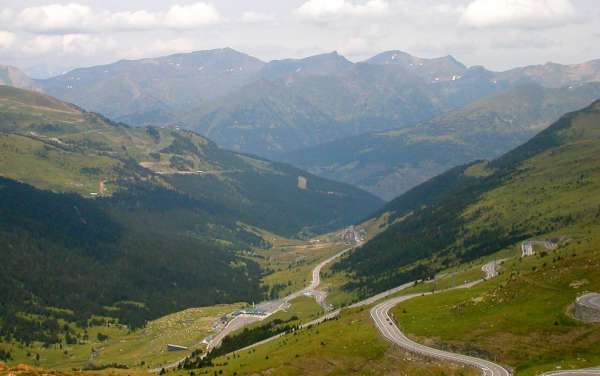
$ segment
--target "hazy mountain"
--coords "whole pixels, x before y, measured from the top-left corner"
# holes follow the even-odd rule
[[[214,110],[192,112],[184,121],[188,126],[213,139],[220,145],[226,148],[268,156],[374,130],[388,129],[394,125],[420,121],[440,112],[431,102],[426,91],[419,87],[418,81],[410,85],[393,69],[381,66],[360,64],[352,66],[339,75],[294,75],[279,79],[258,81],[247,85],[235,93],[218,101],[211,106]]]
[[[363,62],[354,63],[335,52],[298,59],[277,60],[266,63],[245,54],[227,48],[130,61],[74,70],[63,75],[35,82],[47,93],[118,120],[135,125],[166,125],[177,124],[200,132],[226,148],[271,157],[280,152],[287,152],[354,135],[410,126],[464,106],[490,95],[527,83],[538,83],[544,87],[568,86],[597,80],[600,75],[600,65],[596,62],[570,66],[553,64],[520,68],[505,72],[491,72],[482,67],[467,67],[450,56],[429,59],[416,57],[400,51],[387,51]]]
[[[387,64],[380,58],[374,58],[372,62],[353,64],[335,52],[302,59],[293,59],[269,62],[262,70],[262,77],[269,80],[271,84],[249,84],[239,92],[215,102],[209,112],[202,108],[191,112],[183,121],[188,126],[208,135],[221,145],[228,148],[271,156],[277,152],[288,151],[370,131],[384,130],[421,121],[501,88],[488,79],[484,85],[467,69],[451,58],[435,59],[413,59],[427,66],[427,72],[434,74],[438,68],[444,75],[454,64],[467,79],[459,84],[460,76],[453,76],[448,80],[431,80],[406,64]],[[273,107],[272,101],[278,101],[277,110],[271,112],[265,111],[264,106]],[[289,120],[294,117],[301,118],[300,123],[295,125]],[[298,128],[305,128],[304,133],[298,133]],[[304,126],[311,123],[316,125],[312,128]],[[284,109],[286,115],[282,117],[280,109]],[[240,96],[247,98],[240,102]]]
[[[561,87],[580,83],[600,81],[600,60],[593,60],[580,64],[564,65],[553,63],[516,68],[496,74],[496,80],[512,83],[518,83],[531,82],[538,83],[546,87]]]
[[[367,60],[365,63],[383,65],[391,65],[400,66],[422,79],[428,81],[434,82],[455,81],[461,78],[467,70],[467,67],[451,56],[448,56],[439,58],[427,59],[416,57],[401,51],[388,51],[377,55]]]
[[[531,237],[574,237],[584,242],[600,227],[598,206],[589,204],[600,196],[600,177],[598,166],[600,151],[600,100],[583,110],[568,114],[521,146],[491,162],[476,162],[449,170],[402,195],[389,203],[380,213],[385,213],[390,227],[353,253],[339,265],[338,269],[352,272],[357,278],[346,287],[368,294],[418,278],[428,278],[441,269],[478,258],[511,246]]]
[[[264,66],[261,72],[261,76],[267,79],[282,79],[287,82],[291,82],[298,77],[313,76],[335,76],[340,75],[351,69],[354,64],[336,52],[322,54],[300,59],[293,59],[275,60],[268,63]]]
[[[22,71],[16,67],[4,65],[0,65],[0,85],[5,85],[20,88],[32,90],[38,90],[37,85]]]
[[[531,84],[487,97],[461,109],[448,112],[433,119],[410,127],[347,138],[286,154],[281,159],[320,175],[353,184],[385,198],[390,199],[450,168],[473,160],[493,158],[522,143],[557,119],[562,114],[582,107],[600,97],[600,82],[558,89],[546,88]]]
[[[181,113],[209,101],[226,95],[255,79],[264,63],[257,59],[228,48],[222,49],[178,54],[162,57],[137,60],[125,60],[106,65],[76,69],[65,74],[45,80],[35,81],[49,94],[116,119],[124,118],[135,124],[168,124],[176,121]]]

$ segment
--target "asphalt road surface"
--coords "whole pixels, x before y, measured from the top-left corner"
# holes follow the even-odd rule
[[[591,368],[587,369],[573,370],[569,370],[553,371],[544,373],[540,376],[576,376],[596,376],[600,375],[600,368]]]
[[[392,298],[377,305],[371,309],[370,314],[375,324],[383,336],[388,340],[412,352],[438,359],[451,362],[462,364],[473,367],[478,368],[483,376],[510,376],[511,372],[502,366],[486,360],[460,354],[457,354],[432,348],[419,344],[411,340],[403,334],[393,321],[389,314],[390,310],[399,303],[413,298],[419,296],[432,294],[430,292],[425,294],[413,294]],[[467,288],[472,286],[477,283],[470,283],[459,287],[462,288]]]
[[[307,287],[303,289],[290,294],[283,299],[286,303],[296,298],[304,295],[308,295],[315,296],[318,303],[319,300],[324,301],[326,294],[322,291],[317,290],[321,282],[320,275],[322,268],[333,261],[352,249],[359,246],[363,243],[358,243],[356,246],[350,247],[343,250],[325,260],[320,263],[312,270],[312,274],[311,283]]]
[[[577,303],[593,309],[600,310],[600,294],[594,293],[590,293],[585,295],[580,296],[577,300]]]
[[[490,279],[496,277],[498,274],[498,270],[501,263],[504,259],[502,260],[495,260],[490,262],[483,265],[482,270],[485,274],[485,279]]]

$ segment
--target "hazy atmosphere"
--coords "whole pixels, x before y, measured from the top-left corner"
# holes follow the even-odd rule
[[[600,376],[600,0],[66,0],[0,0],[0,376]]]
[[[538,64],[547,62],[574,63],[592,59],[600,41],[600,9],[596,0],[427,0],[416,1],[396,0],[264,0],[251,2],[235,0],[213,2],[138,0],[125,2],[116,0],[59,2],[26,0],[3,0],[0,10],[0,57],[4,63],[10,63],[37,77],[59,74],[70,68],[111,62],[120,59],[132,59],[229,46],[264,60],[292,57],[302,57],[335,50],[354,61],[365,59],[380,51],[398,49],[423,57],[452,55],[469,65],[483,65],[490,69],[501,70],[521,65]],[[496,8],[501,3],[502,11]]]

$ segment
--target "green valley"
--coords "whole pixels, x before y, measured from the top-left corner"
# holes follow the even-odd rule
[[[147,322],[186,308],[262,300],[269,294],[280,294],[275,287],[291,281],[302,283],[306,277],[285,272],[290,265],[306,264],[307,268],[340,248],[315,247],[316,253],[299,250],[295,257],[279,250],[265,238],[268,230],[278,237],[308,238],[354,222],[365,216],[381,203],[378,199],[358,189],[316,177],[293,167],[223,150],[210,141],[192,132],[173,128],[132,128],[39,93],[3,86],[0,90],[0,214],[0,234],[3,258],[0,283],[3,293],[0,304],[0,335],[5,341],[24,348],[15,352],[22,359],[29,346],[57,346],[63,342],[88,344],[86,350],[73,350],[81,355],[89,352],[90,341],[82,339],[95,331],[95,316],[105,317],[121,326],[110,334],[121,339],[124,331],[144,328]],[[55,365],[56,355],[50,352],[46,364]],[[106,362],[123,362],[123,358],[112,356]],[[127,336],[133,347],[144,346]]]
[[[276,376],[280,375],[467,376],[600,376],[600,60],[592,60],[599,16],[595,0],[398,2],[391,0],[310,0],[255,3],[198,1],[172,4],[95,1],[45,4],[31,0],[9,0],[0,14],[0,106],[0,376]],[[230,48],[195,50],[226,43],[270,58],[262,60]],[[398,42],[421,57],[399,50],[380,51]],[[565,62],[529,65],[541,59]]]

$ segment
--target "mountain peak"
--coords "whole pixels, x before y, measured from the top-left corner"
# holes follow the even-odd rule
[[[366,63],[376,65],[395,66],[400,67],[414,74],[418,77],[426,82],[435,83],[447,81],[454,81],[461,78],[467,69],[465,65],[456,60],[453,56],[449,55],[443,57],[433,58],[420,58],[398,50],[394,50],[381,53],[367,60]]]
[[[376,64],[389,64],[393,63],[398,64],[413,64],[439,63],[443,62],[452,64],[462,69],[467,67],[451,55],[447,55],[442,57],[432,58],[424,58],[415,56],[400,50],[389,50],[376,55],[371,58],[366,60],[367,63]]]
[[[281,78],[290,79],[297,76],[309,76],[336,75],[343,73],[353,66],[354,64],[341,55],[336,51],[315,55],[299,59],[294,59],[274,60],[268,63],[263,70],[263,77],[270,79],[277,79]]]

